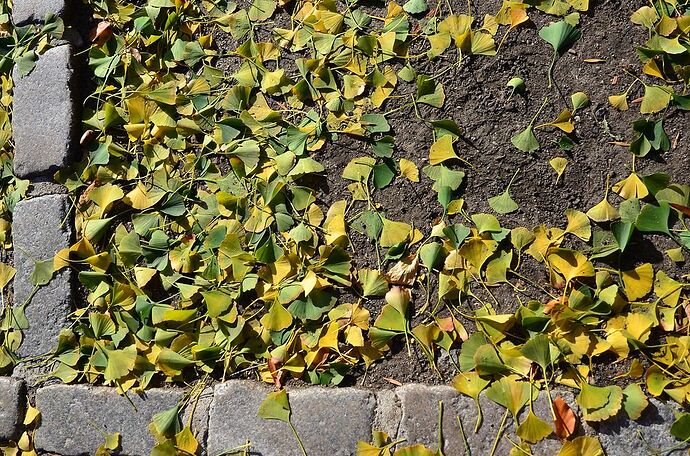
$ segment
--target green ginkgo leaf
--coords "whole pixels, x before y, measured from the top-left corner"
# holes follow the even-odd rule
[[[664,233],[670,235],[669,227],[668,225],[670,213],[670,206],[666,202],[661,202],[658,206],[651,204],[645,204],[642,208],[635,223],[635,227],[642,232],[655,232]]]
[[[409,0],[403,5],[403,9],[410,14],[419,14],[424,12],[428,10],[428,6],[425,0]]]
[[[645,394],[639,384],[630,384],[623,390],[624,398],[623,407],[627,414],[631,420],[638,420],[642,415],[642,414],[649,404],[648,400]]]
[[[287,423],[289,423],[291,415],[291,410],[287,391],[283,389],[283,390],[268,393],[266,397],[262,402],[259,408],[257,415],[261,418],[267,420],[278,420]]]
[[[419,75],[417,78],[417,102],[425,104],[438,108],[442,108],[445,100],[445,95],[443,85],[431,77],[424,75]]]
[[[538,150],[540,146],[536,137],[534,134],[533,127],[530,125],[524,130],[511,138],[511,142],[515,147],[524,152],[529,153]]]
[[[505,190],[500,194],[496,196],[489,198],[488,203],[491,208],[498,213],[503,215],[508,214],[514,212],[519,209],[519,205],[513,200],[509,192],[512,185],[516,177],[520,170],[518,169],[513,176]]]
[[[539,36],[551,45],[554,50],[552,60],[547,73],[548,77],[549,89],[552,85],[552,77],[553,69],[557,56],[564,52],[576,41],[581,37],[581,33],[578,28],[564,20],[543,27],[539,32]]]
[[[581,33],[579,29],[563,20],[562,20],[543,27],[539,32],[539,36],[553,47],[554,51],[559,54],[564,52],[581,37]]]
[[[672,97],[673,91],[667,87],[655,85],[645,85],[645,93],[640,108],[640,112],[644,114],[652,114],[660,111],[668,107]]]
[[[508,190],[505,190],[504,192],[496,196],[489,198],[488,203],[491,208],[498,213],[503,215],[511,213],[517,211],[519,208],[519,206],[511,197]]]
[[[486,390],[486,396],[493,401],[509,410],[515,421],[517,422],[517,416],[522,409],[528,402],[532,393],[533,387],[529,382],[517,380],[514,377],[506,376],[495,382]]]

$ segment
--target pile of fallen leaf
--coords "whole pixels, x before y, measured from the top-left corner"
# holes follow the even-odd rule
[[[690,99],[681,91],[690,77],[686,63],[690,40],[686,2],[658,0],[634,13],[632,23],[648,28],[650,39],[638,48],[645,77],[608,101],[622,111],[635,84],[645,86],[630,151],[633,172],[603,189],[603,200],[586,212],[567,208],[561,226],[503,226],[493,214],[467,213],[460,189],[472,172],[455,150],[463,131],[452,119],[422,119],[418,106],[444,107],[445,91],[437,77],[474,59],[493,58],[510,32],[528,22],[530,13],[555,16],[538,34],[553,52],[548,79],[560,56],[581,37],[579,11],[588,11],[587,0],[505,1],[495,15],[473,18],[470,4],[464,14],[421,0],[386,4],[385,17],[372,14],[356,2],[297,1],[255,0],[247,9],[225,1],[150,0],[146,3],[117,0],[87,0],[95,15],[88,60],[96,89],[87,99],[82,144],[88,151],[83,160],[55,176],[74,195],[77,242],[51,259],[38,260],[32,279],[36,287],[49,282],[57,269],[73,268],[87,293],[49,358],[58,364],[52,375],[64,382],[105,383],[124,393],[164,382],[184,382],[208,375],[220,379],[252,373],[280,388],[290,377],[316,384],[340,384],[353,366],[371,366],[395,344],[417,345],[434,369],[439,352],[447,351],[458,372],[452,386],[478,403],[480,393],[507,409],[521,440],[515,454],[530,454],[530,446],[554,433],[566,442],[561,454],[596,454],[602,450],[594,437],[573,437],[575,414],[559,396],[552,400],[550,389],[554,384],[574,388],[584,420],[597,423],[623,413],[635,420],[643,414],[650,396],[669,398],[685,406],[690,396],[687,277],[673,277],[645,262],[630,270],[611,269],[606,261],[635,254],[627,248],[634,235],[663,234],[678,245],[666,252],[673,261],[683,262],[690,245],[690,187],[662,173],[639,175],[634,162],[671,149],[662,121],[665,109],[690,109]],[[428,231],[389,217],[376,195],[398,178],[418,183],[422,172],[431,180],[444,216]],[[321,207],[314,183],[325,169],[313,156],[343,134],[361,140],[362,153],[342,170],[349,193],[328,207]],[[412,108],[430,128],[431,146],[426,167],[396,156],[395,138],[386,117],[394,109]],[[527,126],[511,139],[517,153],[539,150],[538,129],[547,128],[563,133],[558,145],[565,151],[573,149],[577,112],[591,102],[584,92],[571,94],[571,106],[552,121],[539,122],[548,98]],[[159,416],[154,423],[166,451],[197,449],[177,420],[178,407]],[[372,242],[380,265],[376,270],[356,267],[349,236],[355,231]],[[593,384],[591,367],[606,356],[630,365],[615,384]],[[397,443],[378,433],[372,445],[361,443],[360,454],[390,455]],[[488,203],[498,215],[517,211],[509,186]],[[492,289],[506,286],[515,292],[514,312],[500,313]],[[539,263],[550,279],[546,286],[520,272],[525,261]],[[537,418],[530,407],[540,394],[547,394],[552,416]],[[264,417],[289,421],[288,395],[268,398],[283,413]],[[682,415],[672,431],[681,441],[690,437],[690,415]],[[446,65],[435,74],[422,74],[422,62],[442,58]],[[560,179],[569,162],[563,157],[549,161]],[[13,344],[4,343],[0,359],[14,364]],[[516,77],[507,83],[513,94],[524,90],[525,81]],[[443,454],[415,447],[394,454]],[[216,44],[221,35],[238,44],[233,50]],[[377,315],[370,314],[371,302],[385,302]],[[438,285],[435,300],[430,297],[431,276]],[[529,404],[529,414],[520,422],[520,411]],[[219,69],[230,60],[232,70]]]

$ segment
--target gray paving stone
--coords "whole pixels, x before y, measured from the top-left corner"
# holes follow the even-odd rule
[[[42,422],[36,434],[35,446],[41,450],[66,456],[93,454],[104,441],[103,433],[119,432],[121,436],[121,454],[132,456],[149,455],[155,442],[148,430],[153,415],[176,405],[183,396],[184,390],[172,388],[150,389],[142,396],[132,393],[128,394],[134,405],[129,402],[127,398],[120,396],[114,388],[77,385],[52,385],[36,390],[36,405],[42,414]]]
[[[398,433],[391,436],[395,439],[406,439],[405,445],[421,443],[436,450],[438,438],[439,401],[443,402],[442,431],[444,455],[465,455],[467,450],[458,421],[460,420],[472,454],[490,454],[506,410],[484,396],[480,396],[480,403],[483,417],[482,424],[477,433],[474,432],[477,416],[476,405],[472,399],[461,395],[450,386],[431,386],[412,384],[395,389],[402,413]],[[518,443],[519,439],[515,434],[515,426],[510,415],[506,420],[503,432],[497,445],[495,455],[507,454],[512,447],[508,439]],[[535,454],[555,454],[561,446],[554,434],[533,447]],[[541,393],[534,405],[535,414],[549,422],[550,413],[545,393]],[[526,408],[521,416],[526,416]]]
[[[652,398],[648,407],[638,421],[629,420],[625,413],[621,413],[612,419],[599,424],[589,423],[585,428],[588,434],[597,435],[607,456],[628,456],[646,454],[664,455],[664,456],[688,454],[688,444],[683,445],[671,435],[670,430],[671,426],[675,420],[674,407]]]
[[[68,45],[62,45],[51,49],[39,57],[34,70],[27,76],[14,75],[13,123],[15,146],[15,158],[14,163],[15,173],[21,177],[31,177],[41,175],[51,175],[68,164],[74,152],[75,137],[78,126],[76,115],[76,105],[72,88],[74,71],[71,58],[72,48]]]
[[[397,436],[402,413],[398,397],[394,390],[381,390],[376,392],[377,406],[375,419],[373,429],[385,432],[390,436]]]
[[[12,14],[14,23],[20,25],[25,23],[43,21],[47,14],[52,14],[62,16],[68,11],[71,2],[67,0],[14,0]]]
[[[466,453],[465,444],[457,420],[457,416],[461,420],[472,454],[489,454],[505,411],[486,398],[482,396],[483,423],[477,435],[473,431],[477,416],[474,400],[461,395],[451,387],[410,384],[401,387],[396,390],[402,412],[398,433],[393,439],[406,439],[405,445],[423,444],[433,449],[437,447],[439,408],[439,402],[443,401],[442,432],[445,454],[461,455]],[[509,444],[502,438],[495,454],[508,454]],[[507,422],[508,429],[513,426],[510,417]]]
[[[67,317],[72,309],[72,272],[68,269],[64,269],[57,273],[48,284],[39,288],[35,294],[31,295],[33,288],[30,279],[36,261],[52,258],[57,251],[70,245],[73,230],[69,219],[70,199],[65,195],[49,195],[22,201],[16,205],[13,224],[13,238],[15,249],[15,265],[17,272],[14,281],[14,305],[18,306],[31,299],[24,310],[30,327],[24,331],[24,340],[19,350],[20,357],[31,357],[50,352],[54,348],[59,332],[69,324]],[[15,376],[21,370],[15,370]]]
[[[289,392],[292,411],[292,420],[309,454],[336,456],[355,455],[357,440],[371,440],[371,427],[373,423],[376,403],[374,395],[367,391],[352,388],[330,389],[314,387]],[[208,454],[214,456],[250,442],[252,456],[297,456],[301,454],[294,437],[286,424],[278,421],[266,421],[259,418],[257,412],[261,403],[270,389],[251,382],[231,381],[216,386],[209,421]]]
[[[21,428],[25,409],[25,398],[26,394],[24,382],[6,377],[0,377],[0,441],[5,441],[17,438],[21,432]]]

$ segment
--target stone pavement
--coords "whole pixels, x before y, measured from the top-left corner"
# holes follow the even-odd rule
[[[489,454],[506,410],[484,397],[481,402],[483,423],[477,434],[473,432],[477,410],[473,400],[460,395],[450,387],[408,384],[393,390],[372,391],[356,388],[331,388],[311,387],[289,391],[293,423],[309,454],[313,456],[329,455],[340,456],[354,455],[358,440],[370,441],[373,430],[385,430],[395,440],[405,439],[406,444],[421,443],[435,449],[438,435],[439,402],[442,402],[442,437],[445,454],[449,456],[466,454],[465,445],[458,422],[462,423],[472,454],[479,455]],[[176,405],[184,397],[184,390],[176,388],[157,388],[140,395],[120,396],[113,388],[76,385],[52,385],[38,388],[34,400],[43,416],[35,438],[36,448],[46,452],[69,456],[93,453],[103,442],[105,433],[120,432],[122,454],[133,456],[148,455],[155,442],[147,429],[154,414]],[[277,421],[264,421],[257,416],[259,406],[271,388],[251,381],[229,381],[217,385],[203,394],[192,416],[192,430],[208,455],[221,455],[250,442],[253,455],[272,456],[302,455],[287,424]],[[628,456],[648,454],[686,454],[687,450],[681,447],[674,451],[661,451],[678,445],[669,432],[674,418],[672,405],[652,399],[650,406],[638,422],[628,420],[623,414],[616,419],[596,425],[582,424],[577,434],[597,434],[608,456]],[[25,395],[21,381],[0,378],[0,441],[21,433],[21,419]],[[512,421],[508,419],[497,445],[496,455],[506,455],[511,447],[510,441],[517,442]],[[555,455],[561,446],[553,434],[534,447],[535,454]],[[547,420],[549,415],[543,391],[539,402],[535,403],[535,413]],[[562,393],[570,405],[575,408],[573,395]]]

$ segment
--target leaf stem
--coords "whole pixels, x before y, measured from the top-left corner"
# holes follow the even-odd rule
[[[547,77],[548,75],[548,89],[552,88],[553,84],[553,80],[552,75],[555,63],[557,57],[557,53],[555,49],[554,50],[553,56],[548,70]]]
[[[503,432],[508,415],[509,411],[507,408],[505,412],[500,425],[493,443],[491,451],[488,456],[494,456],[501,436]]]
[[[308,455],[304,446],[293,423],[290,421],[288,421],[288,424],[292,431],[296,439],[301,451],[303,455],[304,456],[308,456]]]

